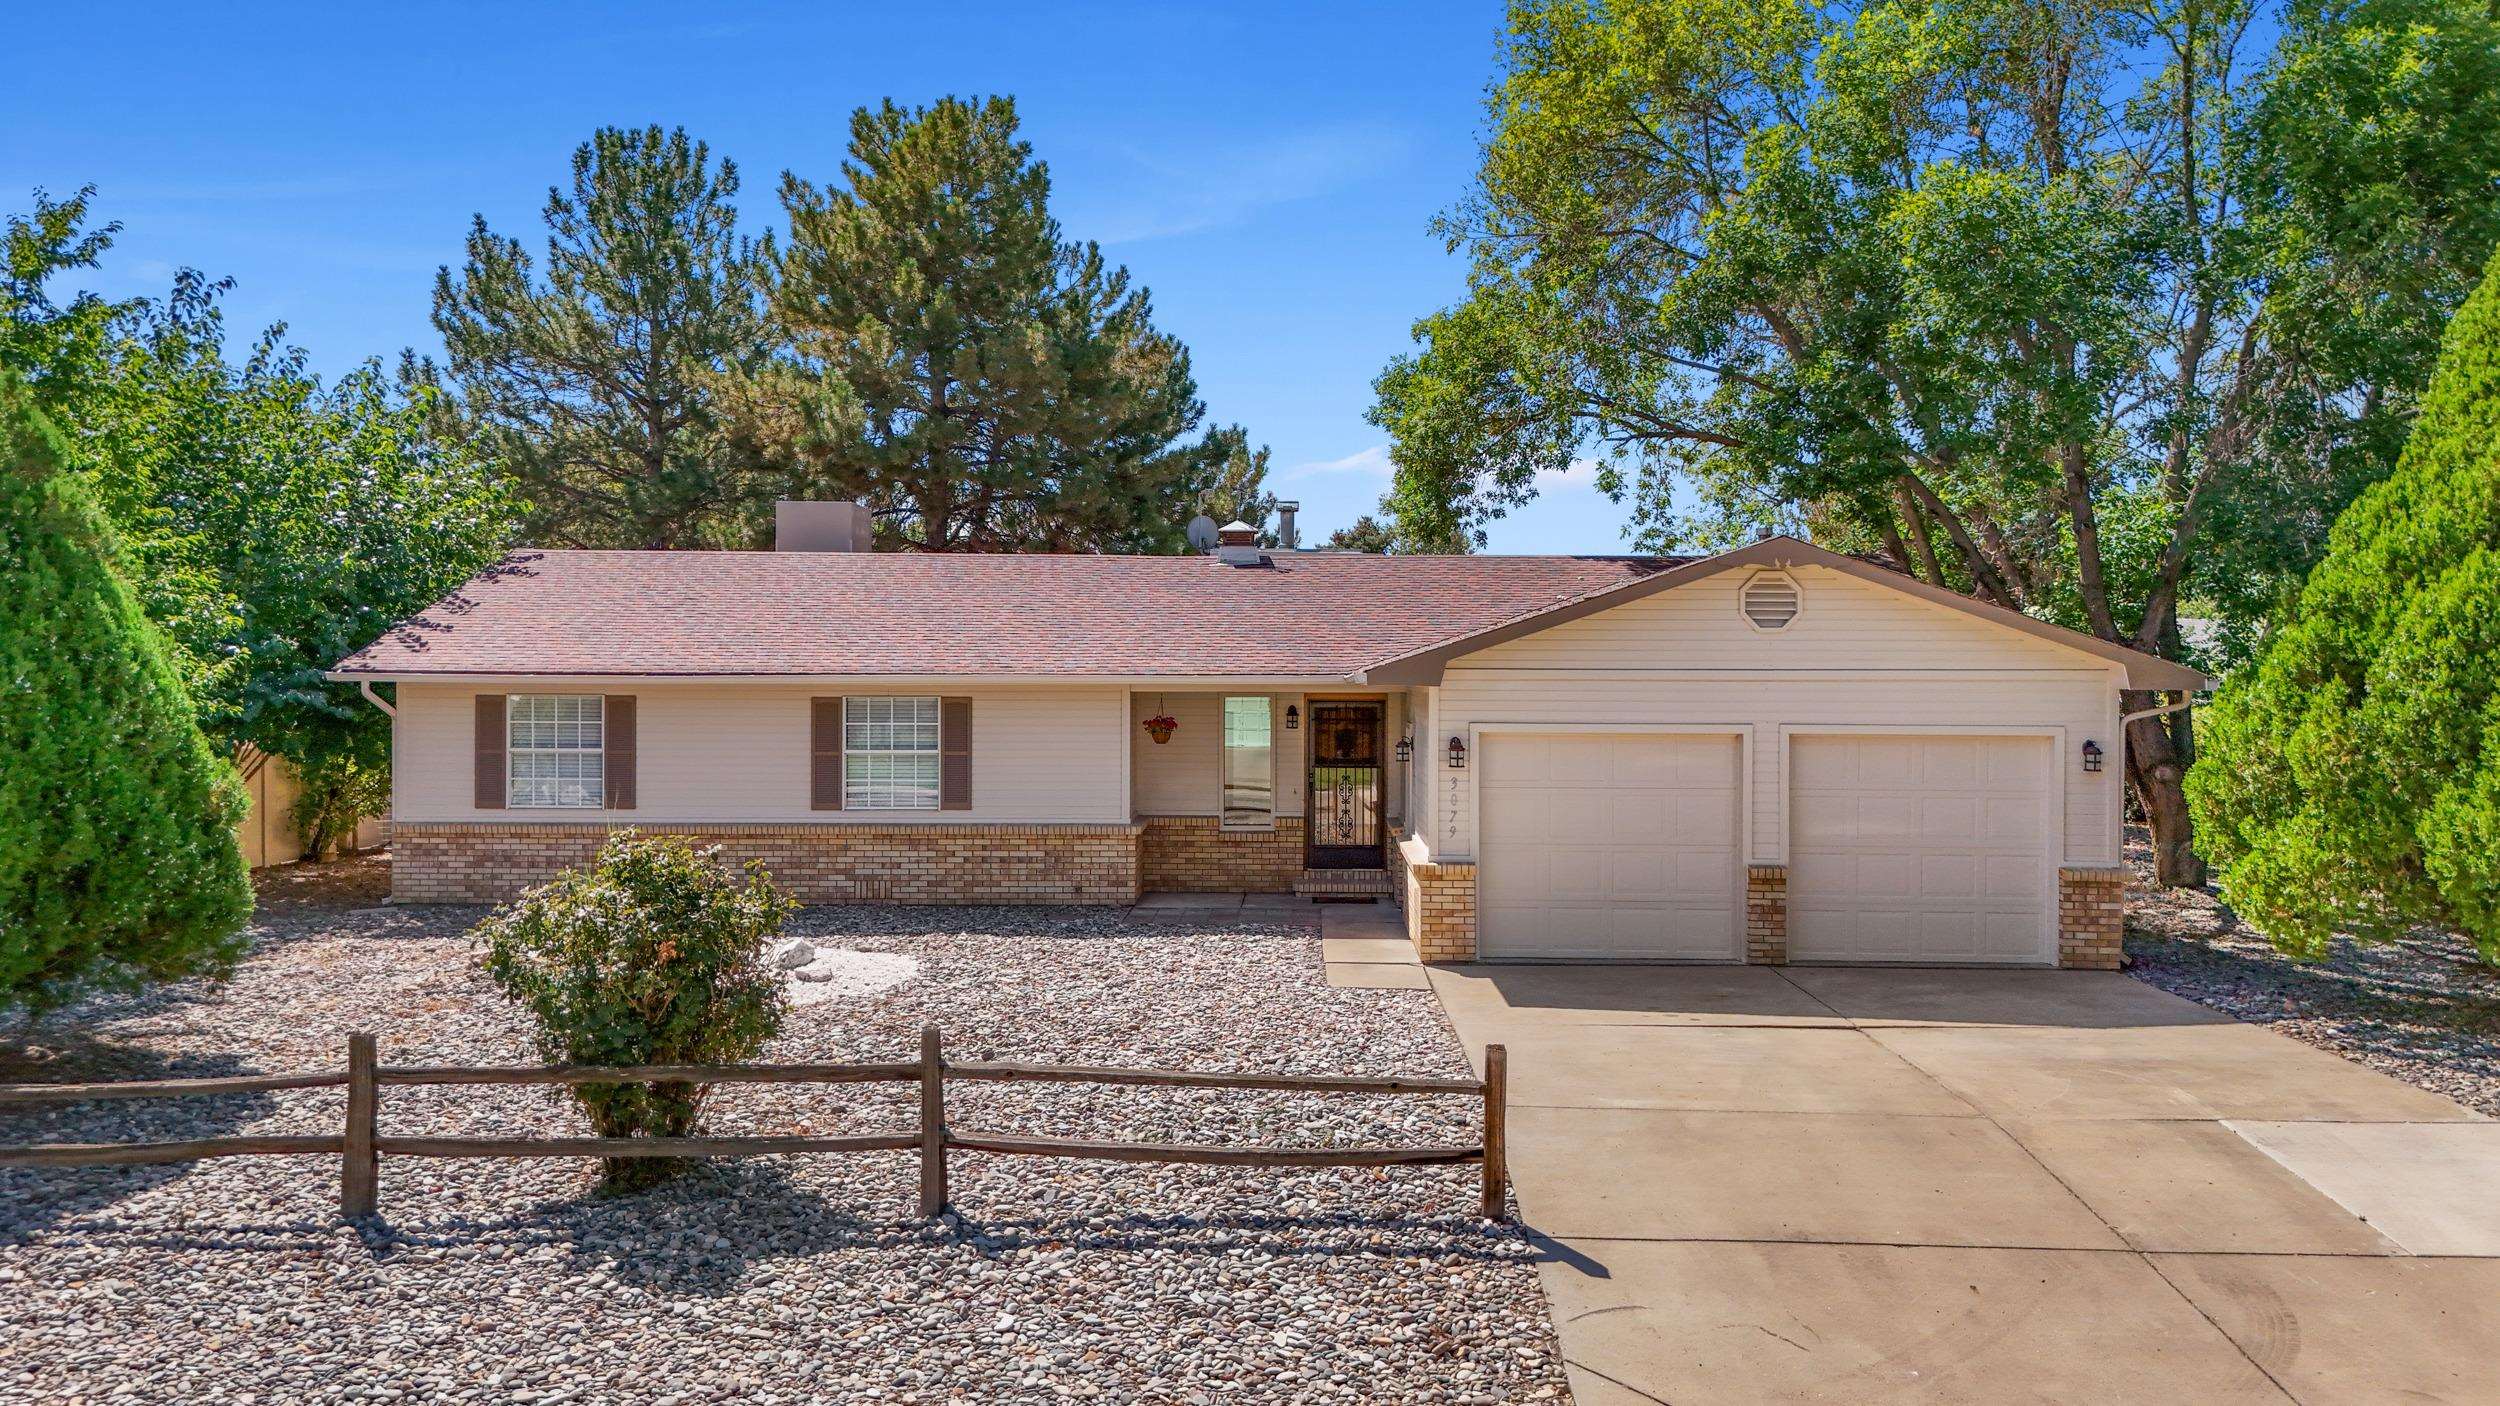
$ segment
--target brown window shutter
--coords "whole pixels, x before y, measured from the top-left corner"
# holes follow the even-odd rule
[[[474,808],[500,810],[507,807],[507,763],[506,697],[501,694],[480,694],[475,697],[474,794]]]
[[[628,810],[635,808],[637,799],[637,698],[633,695],[605,695],[604,700],[604,800],[606,808]]]
[[[940,808],[944,810],[968,810],[972,808],[972,698],[949,695],[940,699],[941,793]]]
[[[811,808],[817,810],[839,810],[843,808],[843,786],[844,700],[839,697],[819,697],[810,699]]]

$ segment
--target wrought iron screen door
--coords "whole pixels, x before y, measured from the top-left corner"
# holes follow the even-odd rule
[[[1382,784],[1382,733],[1385,710],[1376,702],[1316,702],[1310,708],[1307,867],[1315,869],[1375,869],[1383,866]]]

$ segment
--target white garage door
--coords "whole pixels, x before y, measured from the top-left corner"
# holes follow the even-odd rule
[[[1742,872],[1738,860],[1741,784],[1738,741],[1733,735],[1687,735],[1490,733],[1483,742],[1479,783],[1478,925],[1481,952],[1491,959],[1735,960],[1741,957]]]
[[[1791,793],[1787,955],[1793,961],[2046,964],[2053,961],[2052,912],[2056,835],[2051,746],[2043,737],[1797,736],[1790,739]]]

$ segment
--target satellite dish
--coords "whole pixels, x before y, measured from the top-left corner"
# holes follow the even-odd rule
[[[1186,529],[1187,541],[1192,548],[1201,552],[1211,551],[1218,545],[1220,528],[1210,516],[1200,514],[1189,522]]]

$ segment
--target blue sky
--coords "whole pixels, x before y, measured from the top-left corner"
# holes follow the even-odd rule
[[[851,110],[886,97],[917,104],[944,94],[1011,93],[1054,180],[1056,212],[1071,235],[1099,240],[1154,294],[1159,324],[1188,343],[1212,421],[1241,423],[1275,451],[1271,483],[1322,533],[1373,507],[1386,478],[1385,437],[1363,421],[1373,374],[1407,344],[1411,321],[1459,294],[1463,270],[1426,229],[1466,189],[1501,18],[1498,0],[1436,0],[1402,5],[798,5],[54,7],[41,33],[21,23],[0,107],[0,207],[22,212],[32,190],[99,186],[98,213],[125,228],[95,287],[110,294],[160,293],[179,265],[236,279],[228,316],[241,332],[280,320],[325,372],[435,341],[427,316],[434,268],[455,258],[472,213],[535,243],[540,205],[577,144],[599,125],[679,124],[740,165],[747,224],[772,224],[779,171],[835,179]],[[1492,532],[1494,551],[1621,551],[1623,511],[1584,486],[1562,482]]]

